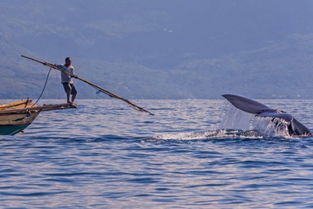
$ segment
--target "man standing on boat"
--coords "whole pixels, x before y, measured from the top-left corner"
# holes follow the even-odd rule
[[[65,60],[65,64],[63,65],[58,65],[59,69],[61,69],[62,70],[61,75],[61,81],[62,83],[67,96],[67,103],[72,104],[73,104],[77,94],[76,87],[75,89],[74,83],[72,78],[75,77],[74,72],[75,69],[73,65],[70,57],[66,57]]]

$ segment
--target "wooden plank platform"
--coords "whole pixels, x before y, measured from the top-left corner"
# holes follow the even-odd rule
[[[28,107],[19,109],[13,109],[0,111],[0,116],[4,115],[15,114],[21,114],[38,112],[56,110],[69,109],[73,108],[77,108],[77,105],[73,104],[70,104],[67,103],[63,104],[45,104],[41,106],[37,106],[37,105],[32,107]]]

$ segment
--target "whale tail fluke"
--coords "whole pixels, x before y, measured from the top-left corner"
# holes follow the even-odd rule
[[[228,94],[221,95],[228,100],[233,106],[245,112],[253,114],[257,117],[266,117],[274,119],[277,118],[281,119],[285,121],[289,124],[288,127],[289,134],[293,136],[305,135],[306,136],[311,135],[310,130],[302,124],[291,115],[283,111],[272,109],[265,105],[259,102],[240,96],[229,94]]]
[[[229,94],[223,94],[225,95],[221,95],[225,98],[234,106],[242,111],[254,114],[259,114],[259,113],[271,110],[273,110],[263,104],[253,100],[243,97],[235,95]]]

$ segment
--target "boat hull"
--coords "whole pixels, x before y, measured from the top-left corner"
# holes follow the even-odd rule
[[[40,113],[44,111],[59,110],[72,108],[76,108],[76,105],[70,104],[51,104],[39,106],[31,103],[31,100],[22,100],[20,101],[2,105],[0,105],[0,135],[13,135],[19,133],[30,125]]]
[[[0,135],[14,135],[22,131],[30,125],[0,125]]]
[[[0,135],[14,135],[18,133],[28,127],[39,114],[39,112],[33,112],[35,113],[16,114],[0,115]]]

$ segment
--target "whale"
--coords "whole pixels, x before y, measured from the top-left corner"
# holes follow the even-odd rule
[[[242,111],[252,114],[256,117],[270,118],[275,125],[278,125],[276,120],[274,119],[280,119],[286,122],[289,135],[292,136],[297,136],[295,137],[301,136],[305,137],[308,136],[312,136],[312,134],[308,128],[304,125],[301,123],[290,114],[282,110],[274,109],[271,108],[257,101],[241,96],[230,94],[223,94],[222,96],[231,104],[236,108]]]

